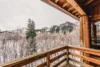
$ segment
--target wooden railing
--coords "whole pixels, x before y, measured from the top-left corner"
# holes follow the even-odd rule
[[[92,64],[95,64],[96,66],[93,66],[85,63],[87,63],[79,62],[79,61],[78,62],[76,61],[77,60],[71,59],[72,61],[75,61],[77,63],[81,64],[81,66],[83,66],[83,67],[100,67],[100,50],[89,49],[89,48],[82,48],[82,47],[72,47],[72,46],[68,46],[70,50],[74,50],[72,53],[71,51],[69,52],[71,56],[71,55],[77,57],[83,60],[83,61],[85,60],[86,61]],[[81,54],[76,54],[74,53],[75,50],[80,51],[81,52]],[[87,54],[87,55],[83,55],[83,54]],[[90,57],[93,56],[93,57]],[[89,55],[87,56],[87,55]],[[95,57],[96,56],[96,57]]]
[[[56,63],[54,63],[52,67],[56,67],[60,65],[64,62],[66,62],[66,66],[68,64],[70,64],[74,66],[74,64],[71,64],[70,61],[78,64],[84,67],[95,67],[91,65],[92,63],[97,65],[100,66],[100,59],[99,58],[95,58],[85,55],[87,56],[83,55],[83,53],[91,55],[94,55],[100,57],[100,50],[89,49],[85,48],[77,47],[67,46],[63,46],[65,47],[62,47],[48,51],[40,54],[37,54],[22,58],[14,61],[3,64],[0,65],[0,67],[21,67],[34,62],[38,60],[40,60],[44,58],[46,60],[40,64],[39,64],[35,67],[43,67],[48,66],[46,67],[51,67],[51,64],[56,61],[60,61]],[[81,59],[79,60],[75,60],[75,58],[71,58],[70,56],[77,57]],[[88,62],[91,62],[91,64],[89,64],[83,63],[84,60]],[[80,51],[77,53],[75,53],[75,51]],[[51,56],[54,55],[54,57]]]

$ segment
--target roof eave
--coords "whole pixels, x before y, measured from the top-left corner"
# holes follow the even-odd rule
[[[52,6],[57,9],[63,12],[68,15],[77,20],[79,20],[79,17],[78,17],[64,9],[53,3],[48,1],[49,0],[41,0],[46,3],[47,3],[47,4]]]

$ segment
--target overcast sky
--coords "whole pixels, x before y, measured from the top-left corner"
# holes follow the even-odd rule
[[[77,22],[76,20],[67,15],[62,12],[61,12],[58,10],[50,6],[39,0],[0,0],[0,29],[3,30],[14,30],[14,29],[26,27],[26,26],[28,22],[27,22],[30,17],[36,24],[36,28],[49,27],[53,25],[58,25],[67,21],[76,22]]]

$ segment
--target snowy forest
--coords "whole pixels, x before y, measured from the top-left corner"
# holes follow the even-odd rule
[[[51,28],[45,27],[41,29],[35,29],[35,22],[33,20],[29,19],[28,23],[27,28],[23,28],[15,30],[9,31],[0,31],[0,64],[3,63],[17,59],[19,59],[19,58],[31,55],[38,53],[44,52],[48,50],[52,50],[51,49],[66,45],[78,45],[78,47],[80,43],[78,42],[80,42],[79,39],[80,39],[79,36],[79,28],[78,24],[75,24],[70,22],[66,22],[62,24],[58,25],[60,26],[55,25],[50,27]]]

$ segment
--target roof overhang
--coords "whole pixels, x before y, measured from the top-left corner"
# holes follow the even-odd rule
[[[77,20],[78,20],[80,19],[71,13],[67,11],[58,5],[54,4],[56,3],[50,2],[47,0],[42,0],[43,2],[47,3],[47,4],[52,6],[53,7],[59,10],[72,17]]]
[[[70,16],[76,19],[77,20],[79,20],[80,16],[85,15],[86,15],[85,11],[83,10],[77,2],[76,0],[41,0],[44,2],[56,8]],[[90,3],[91,2],[86,2],[88,3],[84,5],[86,5]]]

